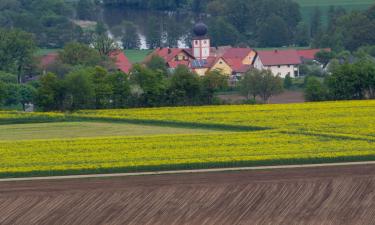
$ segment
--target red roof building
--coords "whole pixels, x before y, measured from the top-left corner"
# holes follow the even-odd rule
[[[47,69],[48,66],[55,62],[58,58],[59,54],[56,52],[52,52],[54,53],[49,53],[45,55],[42,56],[40,60],[40,67],[43,69]]]
[[[278,50],[262,51],[258,51],[258,53],[254,65],[255,68],[261,70],[265,69],[267,70],[271,70],[274,75],[278,75],[281,77],[285,78],[286,76],[297,77],[299,76],[299,66],[302,62],[300,57],[297,52],[297,50],[293,50]]]
[[[185,49],[173,48],[158,48],[151,54],[146,58],[145,62],[147,62],[152,59],[153,56],[158,56],[164,59],[167,64],[168,68],[175,69],[177,66],[182,65],[188,66],[190,61],[194,59],[194,58],[189,51]]]
[[[123,51],[119,50],[118,50],[111,52],[109,56],[111,58],[114,60],[115,60],[115,64],[117,69],[125,73],[129,73],[132,67],[132,65],[129,60],[126,56]]]
[[[301,50],[297,50],[297,53],[301,59],[301,60],[305,61],[303,60],[309,60],[311,61],[316,59],[316,54],[321,51],[324,51],[331,52],[331,49],[329,48],[325,48],[327,49],[309,49]]]
[[[291,50],[276,50],[262,51],[258,51],[258,57],[261,61],[264,66],[270,66],[291,65],[298,65],[302,63],[300,58],[296,50],[295,50],[289,49]]]

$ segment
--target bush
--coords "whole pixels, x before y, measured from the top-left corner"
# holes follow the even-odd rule
[[[307,78],[307,79],[305,91],[305,99],[308,101],[322,101],[326,100],[327,96],[327,91],[326,87],[317,79],[318,78],[312,77]]]
[[[289,89],[293,86],[293,82],[291,76],[289,74],[285,77],[284,81],[284,85],[283,83],[285,89]]]

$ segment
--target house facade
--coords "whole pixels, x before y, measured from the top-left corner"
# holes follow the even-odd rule
[[[288,75],[292,77],[299,77],[299,67],[302,63],[301,59],[296,50],[271,50],[269,51],[259,51],[256,58],[254,62],[254,68],[261,70],[265,69],[266,70],[270,70],[275,76],[279,76],[284,78]]]

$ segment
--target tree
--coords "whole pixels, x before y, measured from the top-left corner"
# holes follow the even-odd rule
[[[95,49],[91,48],[87,45],[76,42],[71,42],[67,44],[66,44],[63,50],[59,53],[59,57],[63,63],[75,66],[77,65],[86,66],[93,66],[97,65],[102,61],[102,57],[100,55]]]
[[[291,76],[288,74],[284,79],[283,86],[285,89],[289,89],[293,86],[293,82]]]
[[[309,77],[307,80],[307,81],[304,93],[306,101],[322,101],[326,100],[327,93],[327,89],[326,88],[317,78],[313,77]]]
[[[321,11],[319,7],[316,7],[312,15],[311,21],[310,30],[311,37],[315,38],[317,34],[321,31],[322,27],[322,15]]]
[[[139,87],[139,93],[138,106],[158,106],[162,105],[165,95],[166,85],[164,79],[165,76],[159,71],[154,71],[143,66],[139,65],[134,65],[132,70],[130,74],[131,74],[131,80],[135,85]]]
[[[360,72],[359,64],[349,64],[347,63],[335,69],[332,74],[326,78],[326,82],[329,90],[329,97],[334,100],[344,100],[363,99],[365,94],[364,91],[364,84],[363,79]]]
[[[18,83],[17,77],[18,76],[10,73],[9,73],[1,71],[0,72],[0,82],[9,83]]]
[[[27,66],[32,63],[33,56],[36,50],[36,45],[32,34],[19,30],[15,29],[9,30],[0,29],[0,70],[9,72],[13,72],[17,75],[19,84],[22,82],[22,76],[24,75],[24,71]]]
[[[125,49],[139,49],[141,46],[141,41],[139,36],[137,27],[133,22],[129,21],[123,21],[122,23],[113,27],[112,27],[111,31],[114,36],[119,37],[121,38],[122,46]]]
[[[97,66],[93,71],[90,71],[91,75],[90,78],[92,82],[92,86],[94,94],[94,100],[95,108],[98,109],[102,109],[108,107],[110,104],[110,98],[112,94],[112,88],[109,82],[108,81],[108,73],[104,68],[100,67]]]
[[[19,92],[20,98],[20,102],[22,105],[24,112],[26,109],[26,104],[32,103],[34,101],[36,94],[37,90],[32,86],[27,84],[23,84],[21,85],[20,86]]]
[[[305,47],[303,46],[308,46],[310,43],[310,38],[309,29],[306,23],[302,22],[300,22],[297,27],[297,29],[295,37],[295,43],[300,46]]]
[[[167,74],[168,70],[167,69],[169,68],[167,68],[165,60],[162,57],[155,55],[154,54],[148,62],[146,62],[146,66],[150,69],[156,71],[160,71],[164,74]]]
[[[154,49],[162,46],[162,34],[160,25],[157,21],[159,20],[155,17],[153,17],[149,18],[150,22],[147,25],[145,33],[146,39],[146,43],[148,48],[150,49]]]
[[[168,94],[169,100],[172,105],[191,105],[199,103],[199,97],[201,93],[201,88],[199,76],[196,74],[191,72],[187,67],[183,66],[178,66],[171,77],[170,84],[168,88]]]
[[[112,92],[111,91],[111,96],[110,98],[112,102],[112,107],[117,108],[123,108],[127,106],[131,92],[129,79],[127,75],[121,72],[117,71],[118,72],[111,73],[107,78],[108,82],[111,86]]]
[[[226,21],[223,17],[219,17],[211,20],[209,25],[210,29],[209,30],[209,34],[211,38],[211,42],[212,46],[234,45],[238,44],[240,42],[241,36],[237,29],[232,25]]]
[[[96,7],[93,1],[91,0],[79,0],[77,4],[76,10],[78,19],[83,20],[94,20],[96,17]]]
[[[216,70],[208,72],[205,76],[202,77],[202,94],[205,99],[207,104],[212,104],[215,92],[225,89],[228,85],[228,77],[222,74],[221,71]]]
[[[268,103],[269,99],[273,96],[279,94],[283,92],[283,83],[282,79],[278,76],[274,76],[272,72],[269,70],[262,70],[260,74],[261,78],[259,82],[259,94],[262,99],[264,103]]]
[[[40,80],[39,81],[40,86],[37,90],[36,95],[36,105],[43,110],[46,111],[56,110],[61,109],[61,106],[64,98],[62,82],[58,79],[56,75],[52,73],[48,73],[46,74],[41,76]]]
[[[334,58],[334,53],[330,52],[332,51],[327,51],[323,50],[319,52],[315,55],[315,56],[318,62],[322,63],[324,67],[325,66]]]
[[[118,47],[118,46],[112,38],[105,34],[103,35],[95,35],[94,39],[92,44],[97,51],[98,51],[101,56],[109,56],[109,54],[119,48]]]
[[[256,69],[252,69],[254,70],[251,70],[244,75],[240,82],[240,90],[241,94],[247,98],[247,100],[250,100],[252,97],[255,102],[256,96],[257,96],[260,94],[259,85],[259,83],[262,77],[261,75],[261,71]]]
[[[85,68],[77,70],[72,72],[67,75],[64,81],[66,89],[66,94],[67,108],[70,110],[74,110],[92,108],[95,106],[95,94],[94,87],[93,83],[90,78],[93,72],[93,68]]]
[[[98,21],[100,22],[97,22],[95,29],[95,34],[98,35],[105,35],[107,32],[107,26],[102,21]]]
[[[4,82],[0,81],[0,106],[2,106],[4,104],[6,96],[6,86]]]
[[[18,84],[8,83],[10,84],[6,84],[5,89],[6,92],[5,97],[5,105],[7,106],[18,105],[20,102],[20,85]]]
[[[259,40],[262,46],[273,47],[280,47],[289,44],[289,34],[288,27],[284,19],[279,16],[275,15],[271,15],[268,19],[267,18],[261,27],[260,26],[259,36]]]

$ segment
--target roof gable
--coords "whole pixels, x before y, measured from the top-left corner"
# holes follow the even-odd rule
[[[184,49],[174,48],[158,48],[151,54],[150,58],[152,58],[152,56],[158,56],[162,58],[168,63],[174,59],[177,55],[181,53],[185,54],[190,58],[194,58],[189,51],[188,51]]]
[[[115,64],[117,68],[118,69],[125,73],[129,73],[132,67],[132,65],[124,53],[125,52],[119,51],[121,50],[117,50],[115,51],[114,51],[109,54],[110,58],[111,58],[115,60]]]
[[[248,56],[253,50],[250,48],[230,48],[224,53],[223,57],[227,59],[234,59],[234,58],[238,59],[242,59],[242,60]]]

